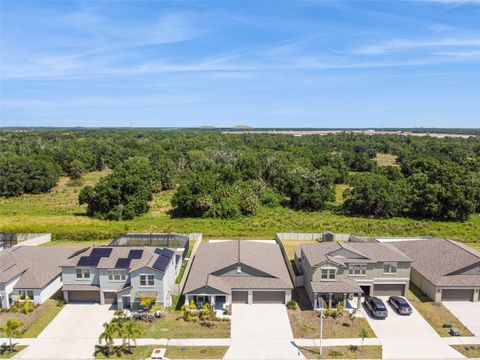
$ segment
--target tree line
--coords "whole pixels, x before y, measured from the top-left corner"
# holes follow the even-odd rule
[[[203,130],[168,130],[148,129],[126,130],[103,129],[99,130],[44,129],[40,130],[4,130],[0,132],[0,196],[18,196],[24,193],[39,193],[51,190],[62,174],[78,180],[86,172],[108,168],[113,169],[112,173],[99,181],[94,187],[84,187],[79,196],[79,202],[87,205],[87,215],[111,220],[130,219],[148,211],[153,192],[175,189],[172,201],[174,216],[231,218],[254,215],[263,206],[269,207],[284,206],[303,211],[318,211],[329,207],[335,201],[335,184],[347,184],[340,212],[356,216],[390,217],[405,216],[436,219],[465,221],[472,214],[480,211],[480,138],[451,138],[411,137],[396,135],[331,134],[323,136],[311,135],[298,137],[278,134],[226,134],[219,131]],[[397,163],[392,166],[379,166],[375,160],[376,154],[391,154],[397,156]]]

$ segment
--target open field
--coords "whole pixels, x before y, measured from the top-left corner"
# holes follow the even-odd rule
[[[449,337],[449,329],[443,327],[443,323],[450,323],[461,331],[461,336],[474,336],[443,304],[434,302],[425,295],[424,295],[420,289],[411,283],[410,284],[410,290],[407,296],[408,300],[440,336],[445,337]]]
[[[170,359],[222,359],[228,348],[219,346],[205,347],[200,346],[194,347],[170,346],[166,347],[158,346],[137,346],[133,354],[120,353],[109,356],[104,355],[101,351],[102,349],[99,347],[96,348],[96,359],[110,359],[141,360],[149,358],[154,348],[166,348],[166,352],[165,356]]]
[[[303,355],[308,359],[376,359],[382,359],[382,346],[360,346],[356,347],[348,346],[337,346],[335,347],[324,347],[322,350],[322,355],[320,357],[319,348],[315,347],[311,347],[301,348]]]
[[[474,249],[478,251],[480,251],[480,242],[476,243],[467,243],[467,245]]]
[[[396,163],[397,157],[396,155],[380,153],[377,153],[376,157],[374,159],[380,167],[381,166],[394,166],[398,167],[400,166]]]
[[[316,212],[295,211],[287,208],[261,208],[256,216],[229,220],[206,218],[174,218],[169,215],[170,201],[173,191],[167,191],[154,195],[150,212],[134,220],[128,221],[105,221],[86,217],[84,206],[78,205],[78,196],[81,186],[67,186],[67,178],[62,178],[59,185],[50,193],[35,195],[25,195],[15,198],[0,198],[0,231],[11,232],[51,232],[54,240],[76,241],[81,240],[95,240],[97,244],[101,241],[106,242],[118,235],[127,232],[202,232],[205,238],[229,238],[238,239],[245,238],[272,239],[275,233],[292,231],[307,232],[321,232],[327,229],[336,232],[362,235],[423,236],[429,235],[439,237],[444,237],[469,242],[480,242],[480,215],[472,216],[470,220],[464,223],[418,220],[401,218],[387,219],[353,218],[336,213],[334,204],[331,210]],[[85,176],[85,184],[93,184],[102,176],[106,175],[108,171],[90,173]]]

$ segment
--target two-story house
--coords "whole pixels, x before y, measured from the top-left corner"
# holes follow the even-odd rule
[[[143,247],[92,247],[83,249],[62,264],[63,290],[66,302],[98,302],[102,304],[117,304],[118,308],[137,308],[142,297],[155,297],[158,304],[165,306],[171,306],[171,287],[175,282],[181,263],[181,257],[174,250],[167,248]]]
[[[355,243],[330,242],[322,243],[301,244],[295,251],[295,259],[296,267],[304,275],[304,286],[314,308],[318,308],[324,305],[331,307],[341,300],[345,303],[347,299],[352,299],[357,296],[357,306],[360,306],[360,296],[365,295],[377,296],[382,295],[405,295],[408,290],[410,275],[410,265],[412,260],[391,244],[377,243]]]

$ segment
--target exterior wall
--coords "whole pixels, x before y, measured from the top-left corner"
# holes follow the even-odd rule
[[[20,274],[7,283],[0,283],[0,295],[1,293],[3,299],[2,302],[1,307],[6,309],[10,307],[9,297],[12,292],[14,288],[14,287],[22,275]]]
[[[89,267],[90,271],[90,279],[76,279],[76,267],[62,267],[62,273],[63,283],[66,285],[90,285],[99,286],[100,282],[99,271],[94,267]]]
[[[164,274],[158,271],[145,267],[130,273],[131,279],[131,285],[132,287],[130,291],[131,297],[131,302],[132,306],[138,306],[139,297],[142,292],[157,292],[157,297],[156,302],[157,302],[163,305],[164,303],[164,287],[162,283],[164,278]],[[140,275],[154,275],[154,286],[140,286]],[[174,268],[170,265],[167,272]]]
[[[414,269],[412,267],[411,272],[411,281],[425,293],[428,297],[436,302],[440,302],[441,300],[441,289],[435,286],[428,280],[419,273]]]
[[[62,285],[62,280],[61,276],[57,276],[56,278],[45,287],[43,289],[39,289],[38,303],[42,303],[46,300],[52,297],[55,293],[61,289]]]

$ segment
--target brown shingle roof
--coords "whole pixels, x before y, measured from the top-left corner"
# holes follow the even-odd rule
[[[207,286],[218,290],[225,293],[230,293],[232,289],[262,289],[266,288],[273,289],[277,289],[294,288],[282,255],[279,246],[276,244],[244,240],[245,241],[229,241],[210,243],[205,243],[200,245],[194,258],[193,263],[184,288],[184,293],[188,293]],[[215,276],[213,273],[239,263],[255,269],[266,274],[266,276]]]
[[[466,247],[462,244],[454,241],[443,239],[431,239],[427,240],[421,240],[397,242],[391,243],[396,247],[413,259],[412,267],[423,276],[436,286],[480,286],[480,275],[459,275],[451,274],[460,270],[478,264],[480,267],[480,253],[472,249]]]
[[[312,243],[300,245],[309,263],[314,266],[328,260],[336,262],[342,265],[352,262],[358,263],[362,262],[366,263],[373,262],[396,261],[409,262],[413,260],[411,259],[396,248],[392,244],[380,243],[355,243],[327,242],[325,243]],[[364,258],[356,259],[351,259],[331,256],[333,252],[344,249],[355,253]]]
[[[0,252],[0,283],[8,282],[20,274],[22,275],[14,287],[17,289],[38,289],[42,288],[59,275],[61,271],[60,266],[68,257],[75,253],[79,249],[60,247],[17,246]]]

